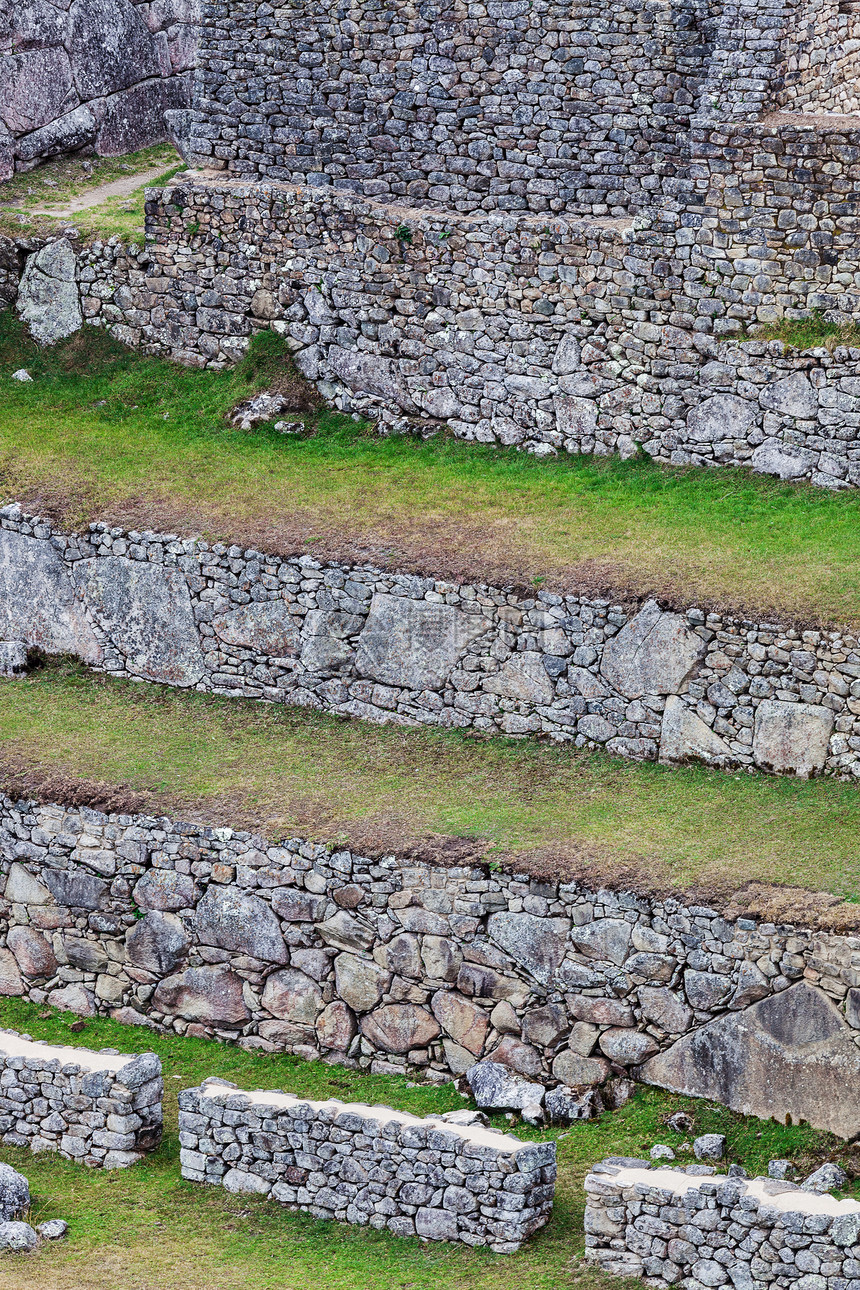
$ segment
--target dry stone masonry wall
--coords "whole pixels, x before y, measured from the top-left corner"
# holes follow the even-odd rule
[[[1,0],[0,5],[0,181],[17,171],[29,169],[45,158],[86,149],[107,156],[121,155],[167,138],[164,111],[190,109],[191,83],[200,13],[198,0],[53,0]]]
[[[860,1203],[802,1190],[794,1184],[767,1178],[695,1177],[673,1169],[647,1170],[647,1162],[611,1158],[593,1169],[585,1181],[587,1200],[585,1216],[586,1257],[615,1275],[646,1277],[650,1285],[758,1286],[797,1287],[801,1290],[840,1290],[854,1279],[860,1266]]]
[[[125,1022],[348,1064],[382,1074],[414,1070],[439,1083],[487,1063],[528,1084],[529,1102],[543,1097],[542,1085],[570,1089],[602,1085],[611,1105],[619,1079],[632,1073],[663,1087],[718,1100],[746,1114],[804,1120],[850,1139],[860,1122],[860,938],[726,917],[672,897],[659,900],[469,866],[441,868],[391,857],[371,858],[294,838],[274,843],[246,832],[5,799],[3,803],[0,992],[90,1015],[100,1011]]]
[[[289,1208],[308,1210],[319,1219],[332,1219],[390,1231],[396,1235],[487,1246],[499,1253],[512,1253],[550,1218],[556,1173],[555,1142],[530,1144],[479,1125],[463,1126],[434,1118],[424,1119],[383,1107],[300,1100],[280,1091],[239,1092],[231,1085],[211,1080],[179,1094],[182,1177],[194,1181],[222,1185],[230,1192],[263,1194]]]
[[[847,632],[802,631],[690,609],[683,614],[663,610],[652,600],[634,610],[602,600],[540,591],[532,599],[506,590],[382,572],[370,566],[323,565],[308,556],[280,559],[251,550],[154,533],[129,533],[97,524],[80,536],[63,535],[13,504],[0,510],[0,635],[9,674],[25,669],[28,648],[75,655],[100,671],[230,696],[301,705],[372,722],[476,729],[489,734],[542,735],[580,747],[602,745],[612,754],[673,764],[694,761],[797,775],[860,776],[860,644]]]
[[[160,1059],[153,1053],[126,1056],[111,1048],[96,1052],[85,1049],[50,1045],[4,1029],[0,1034],[0,1133],[4,1142],[36,1152],[54,1152],[79,1164],[110,1169],[127,1167],[137,1162],[161,1141],[163,1084]]]

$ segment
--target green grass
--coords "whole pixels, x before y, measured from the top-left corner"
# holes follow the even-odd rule
[[[121,157],[59,158],[48,161],[32,171],[18,173],[10,180],[0,184],[0,232],[12,236],[55,235],[59,227],[73,226],[85,242],[118,235],[125,240],[142,244],[144,231],[144,187],[125,197],[108,198],[99,205],[70,215],[35,214],[36,208],[63,207],[72,199],[86,194],[104,184],[159,167],[161,173],[146,186],[162,185],[185,167],[172,145],[161,144]]]
[[[227,408],[288,366],[271,334],[261,340],[266,375],[247,364],[231,373],[202,372],[131,354],[89,328],[53,352],[39,351],[7,315],[0,318],[0,375],[25,365],[36,378],[32,384],[4,383],[0,410],[0,465],[7,494],[26,496],[77,524],[95,518],[198,532],[278,550],[362,556],[390,566],[423,569],[445,576],[638,594],[654,591],[679,602],[731,606],[748,612],[860,624],[860,590],[856,560],[860,497],[751,476],[735,470],[698,471],[662,468],[648,461],[566,457],[546,463],[509,449],[462,443],[442,436],[426,443],[410,437],[382,439],[343,417],[322,415],[310,436],[285,438],[270,429],[237,433],[224,420]]]
[[[182,1181],[179,1174],[176,1093],[216,1074],[246,1089],[281,1087],[302,1096],[379,1103],[426,1116],[469,1105],[450,1084],[440,1088],[410,1085],[404,1078],[366,1075],[282,1055],[248,1053],[210,1041],[158,1035],[105,1020],[88,1020],[83,1035],[69,1033],[70,1016],[42,1011],[25,1001],[0,1000],[0,1024],[52,1041],[132,1051],[155,1050],[163,1060],[165,1087],[165,1142],[144,1162],[121,1172],[92,1171],[52,1157],[3,1146],[4,1159],[29,1177],[35,1222],[61,1216],[71,1224],[67,1242],[42,1247],[35,1256],[0,1255],[0,1288],[7,1290],[205,1290],[406,1290],[495,1290],[501,1281],[520,1290],[595,1290],[620,1285],[582,1262],[583,1179],[590,1165],[608,1155],[640,1155],[658,1141],[674,1146],[681,1164],[691,1160],[689,1140],[665,1127],[663,1118],[681,1108],[693,1114],[696,1133],[725,1132],[729,1159],[743,1164],[751,1175],[763,1173],[770,1158],[789,1158],[807,1170],[823,1159],[840,1159],[853,1170],[854,1155],[834,1139],[805,1127],[788,1127],[739,1117],[722,1107],[643,1088],[623,1110],[566,1129],[515,1128],[521,1139],[558,1141],[559,1176],[552,1220],[516,1256],[504,1256],[447,1244],[426,1244],[293,1213],[256,1197],[233,1197],[221,1190]],[[503,1116],[493,1122],[507,1130]]]
[[[397,852],[414,840],[437,837],[472,838],[476,855],[553,873],[579,873],[592,883],[633,873],[641,888],[694,889],[725,896],[751,882],[795,885],[854,901],[860,896],[860,866],[856,843],[860,821],[860,795],[852,784],[727,773],[702,767],[673,770],[530,741],[472,739],[458,732],[371,726],[310,711],[214,697],[95,676],[75,666],[54,666],[0,685],[0,737],[5,755],[28,770],[103,781],[153,793],[153,804],[209,822],[261,827],[276,835],[306,835]],[[51,791],[61,798],[67,788],[61,783]]]
[[[860,347],[860,327],[855,323],[839,323],[827,321],[821,309],[814,309],[809,317],[798,319],[784,319],[772,324],[756,325],[753,330],[744,335],[743,339],[768,340],[778,339],[791,348],[802,350],[823,347],[831,350],[839,346]]]

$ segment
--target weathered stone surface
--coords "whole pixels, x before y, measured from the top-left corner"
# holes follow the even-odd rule
[[[719,974],[687,969],[684,973],[684,989],[690,1004],[696,1009],[709,1010],[726,1002],[732,989],[732,981],[729,977]]]
[[[606,1057],[621,1065],[637,1065],[658,1052],[658,1047],[652,1037],[642,1032],[627,1028],[606,1030],[600,1035],[599,1046]]]
[[[79,968],[84,971],[95,972],[102,972],[108,966],[108,957],[103,945],[96,941],[80,936],[67,935],[62,938],[62,952],[72,966]]]
[[[197,937],[202,943],[247,954],[270,963],[283,964],[288,961],[287,949],[276,918],[270,906],[258,897],[229,886],[220,887],[211,885],[197,907],[196,920]]]
[[[768,996],[771,992],[768,981],[764,974],[756,964],[746,960],[738,970],[736,987],[728,1005],[732,1009],[744,1008]]]
[[[563,376],[571,374],[579,369],[581,364],[581,346],[579,340],[574,336],[569,334],[562,337],[553,357],[552,366],[553,373],[559,376]]]
[[[38,1242],[38,1238],[34,1229],[27,1222],[18,1221],[0,1222],[0,1248],[18,1252],[30,1252],[36,1249]]]
[[[326,907],[326,898],[294,887],[282,887],[272,891],[272,908],[280,919],[290,922],[313,922],[322,917]]]
[[[344,349],[333,344],[328,350],[328,364],[333,375],[355,393],[374,396],[383,400],[393,402],[404,412],[416,412],[417,408],[411,397],[396,360],[383,358],[375,354]]]
[[[546,1094],[545,1108],[550,1121],[554,1123],[567,1123],[579,1120],[590,1120],[598,1117],[605,1108],[599,1092],[595,1089],[589,1089],[584,1092],[576,1092],[564,1085],[560,1085]]]
[[[633,927],[627,922],[619,919],[600,919],[571,929],[571,939],[579,952],[594,960],[607,961],[621,966],[627,956]]]
[[[8,949],[0,949],[0,995],[9,997],[14,996],[18,997],[24,994],[25,990],[16,959]]]
[[[130,560],[119,555],[81,561],[74,566],[74,576],[96,621],[125,658],[128,670],[149,680],[184,686],[194,685],[204,674],[204,664],[187,584],[183,575],[176,569]]]
[[[403,933],[394,937],[384,945],[375,948],[374,957],[389,971],[398,975],[419,980],[424,972],[420,953],[420,942],[418,937],[411,933]]]
[[[689,1028],[692,1020],[692,1011],[668,989],[664,987],[642,987],[639,991],[639,1002],[645,1017],[671,1034],[681,1034]]]
[[[696,1159],[715,1161],[724,1159],[726,1149],[726,1135],[715,1133],[697,1136],[693,1142],[693,1148]]]
[[[27,649],[25,643],[21,641],[0,641],[0,676],[9,677],[21,677],[25,675],[28,669]]]
[[[543,656],[535,651],[525,651],[513,655],[506,662],[498,673],[491,674],[483,681],[483,687],[486,692],[521,701],[548,704],[552,702],[555,692],[554,686],[544,667]]]
[[[159,975],[172,974],[185,959],[191,944],[191,939],[180,919],[172,912],[150,911],[126,933],[126,949],[129,959],[135,966]]]
[[[26,162],[83,148],[94,141],[97,127],[94,115],[86,105],[82,104],[41,128],[17,140],[15,148],[19,158]]]
[[[0,118],[13,134],[26,134],[42,127],[60,115],[75,102],[69,57],[63,48],[29,49],[22,53],[13,54],[5,53],[0,62]]]
[[[91,664],[102,661],[102,652],[82,605],[76,598],[73,585],[61,559],[49,542],[0,529],[0,640],[20,640],[51,654],[72,654]]]
[[[552,1047],[570,1030],[570,1022],[565,1009],[559,1004],[552,1003],[529,1011],[523,1017],[522,1032],[524,1040],[542,1047]]]
[[[462,952],[453,940],[442,936],[425,935],[422,939],[422,959],[426,976],[432,980],[456,981],[462,960]]]
[[[465,1074],[479,1059],[471,1052],[443,1034],[442,1039],[442,1045],[447,1065],[455,1076]]]
[[[718,442],[724,439],[744,439],[757,418],[757,410],[754,404],[733,394],[717,394],[707,399],[691,410],[687,419],[687,432],[691,440],[700,443]]]
[[[358,957],[354,954],[342,953],[334,961],[337,994],[358,1013],[369,1012],[378,1004],[390,981],[390,973],[374,961]]]
[[[552,1070],[554,1076],[568,1086],[573,1088],[597,1085],[603,1082],[611,1072],[609,1062],[602,1058],[584,1057],[570,1050],[566,1050],[558,1055],[553,1061]]]
[[[757,764],[764,769],[779,773],[792,773],[804,779],[823,769],[835,718],[831,710],[822,706],[773,700],[763,700],[756,710],[753,740],[753,755]]]
[[[366,624],[359,638],[355,666],[358,673],[389,685],[404,686],[412,690],[438,689],[444,685],[460,656],[467,646],[491,626],[482,616],[469,614],[448,605],[379,593],[373,596]]]
[[[334,1000],[323,1009],[315,1023],[318,1041],[323,1048],[343,1052],[347,1050],[358,1031],[356,1016],[344,1001]]]
[[[49,993],[46,1000],[49,1005],[60,1010],[74,1013],[80,1016],[91,1017],[96,1014],[95,1002],[91,992],[78,983],[72,983],[62,988],[56,989]]]
[[[377,1009],[361,1018],[360,1027],[363,1034],[376,1046],[395,1053],[406,1053],[411,1050],[423,1048],[441,1033],[441,1028],[432,1014],[425,1009],[413,1004],[390,1004]]]
[[[670,695],[667,699],[662,721],[659,760],[665,764],[681,764],[691,762],[703,762],[710,765],[727,766],[733,763],[736,759],[728,744],[718,735],[679,697]]]
[[[8,901],[24,905],[43,905],[51,902],[51,894],[48,888],[22,864],[16,862],[10,865],[5,886],[5,896]]]
[[[507,1066],[491,1061],[481,1061],[472,1066],[466,1076],[476,1103],[479,1107],[500,1110],[521,1110],[529,1104],[542,1104],[545,1092],[543,1085],[528,1082],[512,1072]]]
[[[458,1044],[477,1057],[482,1053],[488,1030],[488,1013],[474,1005],[455,992],[445,991],[438,991],[432,996],[431,1007],[434,1015],[446,1033]]]
[[[182,874],[170,869],[150,869],[136,882],[133,893],[135,902],[142,910],[174,911],[194,907],[200,894],[191,875]]]
[[[335,915],[316,926],[318,933],[326,943],[336,948],[348,951],[368,951],[374,943],[374,934],[364,923],[344,910],[339,910]]]
[[[30,1196],[28,1182],[24,1176],[9,1165],[4,1163],[0,1163],[0,1221],[5,1222],[16,1218],[30,1206]]]
[[[167,135],[165,116],[167,111],[184,107],[191,99],[191,76],[187,75],[145,81],[108,97],[103,102],[103,111],[96,138],[96,151],[103,156],[120,156],[165,139]]]
[[[302,632],[301,661],[303,666],[313,672],[325,673],[343,668],[351,664],[354,654],[354,649],[347,639],[360,631],[365,621],[358,615],[337,611],[310,610],[306,616]]]
[[[302,972],[294,969],[286,969],[271,974],[267,979],[262,997],[262,1006],[277,1018],[302,1025],[314,1026],[324,1005],[322,994],[317,984]]]
[[[594,434],[597,425],[599,410],[597,403],[591,399],[570,395],[560,394],[553,399],[556,421],[556,430],[566,437],[581,438]]]
[[[788,376],[780,379],[763,389],[759,397],[762,408],[793,418],[811,420],[817,419],[818,411],[818,399],[807,375],[802,372],[796,372]]]
[[[254,602],[229,613],[215,617],[212,626],[220,640],[228,644],[251,649],[276,657],[294,656],[300,650],[301,634],[295,618],[288,611],[288,606],[282,601]]]
[[[49,977],[56,971],[57,961],[51,946],[41,933],[28,926],[17,926],[10,929],[7,938],[7,945],[14,955],[20,971],[27,977]]]
[[[787,1116],[848,1139],[856,1135],[860,1118],[860,1052],[852,1039],[853,1032],[824,992],[803,981],[741,1012],[729,1013],[684,1036],[668,1050],[647,1061],[641,1073],[643,1080],[674,1091],[716,1100],[741,1113],[784,1121]]]
[[[81,99],[87,100],[110,94],[133,84],[135,80],[160,76],[160,67],[153,40],[138,9],[127,0],[73,0],[70,10],[72,25],[69,47],[72,52],[72,62],[75,84]]]
[[[681,615],[662,612],[655,601],[649,601],[627,625],[605,645],[601,662],[601,673],[613,687],[629,698],[634,699],[646,694],[671,694],[679,692],[705,652],[705,643],[689,626]]]
[[[844,1187],[848,1180],[848,1175],[841,1167],[831,1162],[826,1162],[807,1177],[801,1185],[801,1190],[821,1194]]]
[[[800,478],[810,473],[816,467],[817,455],[813,452],[775,438],[768,438],[754,450],[751,459],[752,468],[757,472],[777,475],[783,480]]]
[[[46,245],[28,258],[19,287],[16,309],[34,340],[43,345],[53,345],[80,329],[83,322],[75,279],[75,253],[70,243],[64,237]]]
[[[487,926],[489,937],[542,984],[549,984],[564,956],[565,948],[564,938],[556,931],[551,920],[526,913],[499,912],[490,916]]]
[[[68,871],[45,869],[43,873],[45,882],[57,904],[70,908],[79,908],[93,911],[99,908],[108,886],[104,880],[88,873],[77,871]]]
[[[243,1024],[249,1020],[250,1014],[244,1001],[240,977],[228,969],[211,966],[186,969],[183,973],[168,977],[159,984],[153,997],[153,1005],[157,1011],[172,1015],[178,1015],[188,1020],[206,1023]]]
[[[531,1045],[512,1035],[504,1035],[498,1044],[487,1056],[490,1061],[504,1065],[526,1077],[539,1078],[544,1070],[544,1064],[540,1053]]]
[[[635,1025],[632,1008],[618,999],[573,995],[570,1002],[571,1012],[577,1019],[597,1025],[605,1025],[625,1027]]]

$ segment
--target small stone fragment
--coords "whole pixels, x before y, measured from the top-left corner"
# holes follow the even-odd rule
[[[18,1221],[0,1222],[0,1249],[7,1249],[19,1252],[32,1252],[38,1244],[38,1237],[33,1228],[27,1223]]]
[[[847,1173],[837,1165],[832,1163],[825,1163],[807,1177],[801,1185],[802,1190],[812,1192],[823,1193],[842,1188],[847,1181]]]
[[[694,1140],[693,1145],[694,1154],[698,1160],[721,1160],[725,1157],[726,1143],[725,1135],[712,1133],[699,1136]]]
[[[62,1239],[67,1235],[68,1229],[68,1223],[62,1219],[54,1219],[42,1223],[37,1226],[36,1231],[41,1238],[47,1240],[57,1240]]]
[[[673,1149],[667,1145],[663,1144],[655,1144],[650,1150],[649,1155],[652,1160],[673,1160],[676,1158]]]

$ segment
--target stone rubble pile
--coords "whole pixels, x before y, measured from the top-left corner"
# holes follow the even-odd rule
[[[129,1058],[110,1049],[94,1052],[84,1049],[49,1045],[4,1029],[0,1033],[0,1133],[4,1142],[36,1152],[53,1151],[68,1159],[91,1167],[122,1168],[132,1165],[160,1143],[162,1131],[162,1083],[160,1059],[151,1052]]]
[[[218,1185],[232,1192],[262,1194],[292,1209],[307,1209],[313,1216],[389,1230],[397,1235],[486,1246],[500,1253],[511,1253],[550,1219],[556,1173],[555,1142],[529,1144],[477,1124],[433,1118],[423,1119],[384,1107],[307,1101],[276,1090],[245,1093],[219,1080],[207,1080],[200,1088],[183,1090],[179,1096],[182,1177]]]
[[[860,1263],[860,1202],[843,1200],[789,1182],[768,1178],[701,1176],[704,1166],[691,1166],[687,1172],[666,1168],[649,1169],[647,1160],[612,1158],[594,1167],[586,1179],[586,1257],[614,1275],[642,1277],[655,1286],[755,1287],[770,1286],[788,1290],[842,1290],[854,1280]]]

